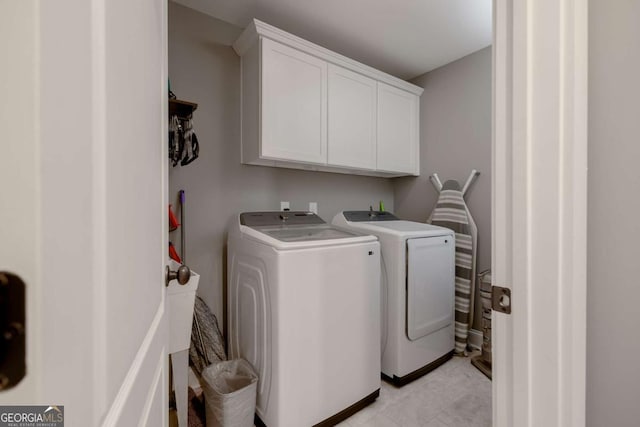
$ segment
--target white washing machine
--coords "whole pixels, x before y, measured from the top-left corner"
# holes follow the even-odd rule
[[[332,426],[377,399],[380,389],[380,247],[376,237],[336,229],[314,214],[307,212],[247,212],[235,217],[229,229],[228,246],[228,337],[230,358],[243,357],[251,363],[259,375],[256,410],[258,426],[282,427]]]
[[[455,234],[449,229],[422,223],[400,220],[389,212],[365,211],[345,211],[335,216],[332,223],[343,228],[377,236],[381,246],[382,290],[381,309],[382,313],[381,356],[381,370],[384,378],[398,386],[401,386],[420,377],[444,363],[453,355],[454,345],[455,252]]]

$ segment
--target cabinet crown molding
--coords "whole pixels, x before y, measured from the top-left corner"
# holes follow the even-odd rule
[[[261,37],[267,38],[278,42],[329,62],[390,85],[404,90],[419,96],[423,93],[423,88],[396,77],[373,68],[289,33],[254,18],[232,46],[239,56],[243,56]]]

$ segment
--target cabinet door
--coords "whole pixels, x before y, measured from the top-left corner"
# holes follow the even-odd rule
[[[278,160],[288,160],[326,165],[327,155],[327,62],[268,39],[262,39],[262,71],[261,78],[262,98],[261,107],[262,129],[260,153],[262,158]]]
[[[376,169],[376,106],[377,88],[375,80],[337,66],[330,64],[328,70],[329,74],[328,103],[328,164],[333,165],[369,169]]]
[[[377,170],[389,172],[401,172],[415,175],[419,175],[419,100],[418,96],[378,81],[377,138]]]

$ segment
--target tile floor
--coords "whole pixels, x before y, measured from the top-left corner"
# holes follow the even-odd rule
[[[379,398],[373,403],[338,425],[340,427],[354,427],[358,426],[377,427],[491,427],[491,382],[481,372],[471,365],[469,357],[455,357],[447,363],[419,379],[399,389],[383,381]]]
[[[481,372],[471,365],[469,357],[455,357],[441,367],[399,389],[382,380],[379,398],[373,403],[341,423],[337,427],[491,427],[491,383]],[[190,408],[189,426],[204,426],[204,413],[197,415],[197,411],[204,412],[204,407],[201,402],[197,407]],[[177,420],[172,425],[177,426]]]

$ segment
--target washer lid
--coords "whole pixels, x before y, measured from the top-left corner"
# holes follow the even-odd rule
[[[312,241],[325,240],[342,239],[355,237],[359,237],[357,234],[337,229],[324,223],[320,225],[303,226],[295,225],[281,226],[276,228],[268,226],[264,227],[253,227],[257,230],[274,238],[284,242],[291,242]]]
[[[310,247],[368,242],[377,240],[376,236],[364,235],[358,232],[346,231],[327,224],[318,216],[309,212],[277,212],[253,212],[241,213],[239,219],[241,232],[247,236],[280,249],[300,249]]]

